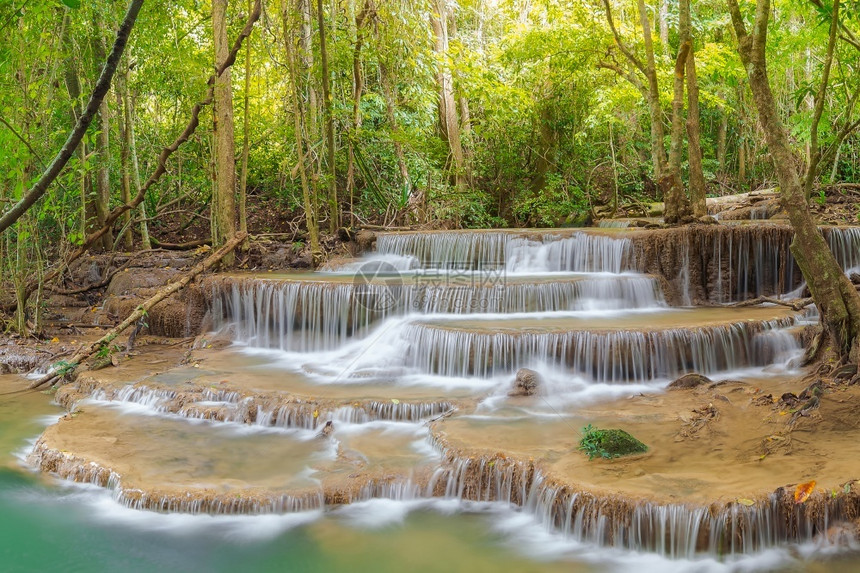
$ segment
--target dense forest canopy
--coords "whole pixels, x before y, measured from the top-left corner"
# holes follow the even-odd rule
[[[122,215],[92,247],[106,249],[153,245],[175,237],[218,237],[219,182],[232,173],[229,220],[256,233],[291,232],[299,244],[342,226],[424,224],[473,227],[574,225],[595,214],[630,213],[674,190],[724,195],[776,184],[777,179],[739,51],[736,29],[726,1],[468,0],[267,0],[255,24],[249,20],[257,2],[145,1],[110,87],[81,143],[44,198],[4,235],[3,276],[30,276],[43,266],[43,253],[64,254],[101,226],[112,209],[129,201],[158,166],[160,152],[184,131],[195,104],[205,100],[218,49],[227,50],[248,24],[255,25],[232,66],[219,76],[215,107],[228,93],[227,116],[204,104],[198,129],[165,161],[165,175],[146,189],[143,204]],[[0,203],[5,211],[27,192],[60,148],[92,92],[126,9],[125,3],[78,0],[3,0],[0,5]],[[766,55],[777,108],[798,158],[823,150],[813,183],[855,182],[860,162],[853,124],[860,77],[859,11],[855,2],[812,0],[770,3]],[[230,152],[221,155],[216,125],[232,127]],[[756,2],[741,2],[741,17],[752,26]],[[833,20],[838,28],[832,51],[828,41]]]

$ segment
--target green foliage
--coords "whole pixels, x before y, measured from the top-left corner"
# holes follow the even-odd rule
[[[643,453],[647,451],[647,446],[625,431],[618,429],[597,429],[590,424],[583,428],[579,449],[587,454],[590,461],[596,457],[610,459],[637,453]]]
[[[73,372],[77,368],[78,364],[69,362],[64,360],[60,360],[52,365],[53,370],[59,377],[63,377]]]
[[[518,198],[513,212],[517,220],[525,222],[529,226],[545,227],[560,226],[569,215],[583,213],[588,210],[587,198],[579,187],[569,185],[559,174],[552,173],[547,176],[543,189],[539,193],[525,192],[526,198]]]

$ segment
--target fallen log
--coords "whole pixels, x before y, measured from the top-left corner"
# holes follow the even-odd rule
[[[811,297],[798,299],[786,300],[771,297],[762,296],[748,300],[739,302],[730,306],[739,307],[743,307],[754,306],[766,303],[770,303],[791,308],[796,311],[798,311],[814,303],[814,299]]]
[[[211,239],[200,239],[182,243],[173,243],[161,242],[154,237],[150,237],[151,243],[157,247],[167,250],[177,250],[181,251],[188,250],[192,250],[207,245],[211,245]]]
[[[92,344],[83,347],[69,360],[64,368],[55,369],[32,383],[29,388],[34,389],[42,386],[59,378],[72,376],[82,362],[111,343],[125,330],[145,317],[149,310],[157,304],[188,285],[195,277],[216,265],[224,257],[235,249],[246,237],[248,233],[239,233],[204,260],[196,265],[186,274],[176,281],[164,286],[154,295],[141,304],[122,322],[111,330],[104,336]]]

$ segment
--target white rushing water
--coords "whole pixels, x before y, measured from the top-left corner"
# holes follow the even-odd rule
[[[339,459],[345,449],[355,462],[357,476],[370,462],[360,443],[391,441],[387,463],[406,460],[427,471],[430,481],[410,473],[370,482],[349,492],[346,504],[327,508],[322,490],[265,501],[220,499],[207,505],[180,499],[165,500],[161,507],[200,515],[134,511],[152,507],[121,490],[120,477],[92,471],[102,490],[79,485],[60,494],[90,507],[98,521],[123,528],[192,536],[205,534],[243,543],[271,540],[327,522],[369,533],[407,525],[419,515],[478,516],[484,525],[533,562],[569,562],[605,570],[668,571],[749,571],[796,566],[799,554],[813,557],[846,545],[822,540],[818,532],[843,519],[840,514],[808,515],[795,508],[788,521],[775,497],[750,507],[734,504],[719,508],[643,502],[625,508],[630,519],[616,520],[606,499],[555,484],[535,466],[511,460],[461,457],[434,440],[426,421],[450,414],[458,396],[471,401],[474,411],[456,414],[477,424],[564,418],[594,402],[662,391],[670,380],[693,371],[716,379],[777,376],[793,370],[802,351],[794,317],[763,320],[719,318],[697,327],[695,310],[669,308],[663,293],[664,280],[642,273],[632,239],[604,234],[522,234],[503,232],[384,233],[377,238],[377,252],[361,260],[334,265],[312,278],[226,277],[212,284],[211,313],[213,327],[231,335],[242,352],[259,357],[272,379],[286,372],[303,386],[295,394],[319,392],[321,404],[257,400],[252,393],[142,383],[97,390],[88,406],[120,408],[126,416],[148,415],[205,428],[231,439],[275,438],[305,443],[318,438],[320,424],[335,422],[332,440],[302,460],[301,483],[316,483],[318,465]],[[701,250],[715,261],[712,300],[720,302],[797,284],[798,277],[782,234],[756,240],[741,233],[726,233]],[[834,229],[825,234],[839,260],[860,267],[860,232]],[[536,396],[517,401],[508,395],[519,368],[534,368],[543,380]],[[689,243],[676,282],[683,303],[693,300]],[[261,516],[205,515],[253,510]],[[412,398],[378,398],[380,389]],[[354,401],[339,398],[344,386],[354,390]],[[295,391],[284,381],[284,393]]]

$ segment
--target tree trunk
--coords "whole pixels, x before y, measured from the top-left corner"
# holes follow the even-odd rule
[[[664,132],[662,120],[662,108],[660,103],[659,90],[651,28],[644,0],[638,0],[638,5],[646,55],[645,73],[647,81],[648,91],[647,101],[651,118],[651,137],[652,159],[655,180],[661,180],[667,162],[664,143]]]
[[[554,124],[553,101],[550,97],[541,99],[537,116],[538,128],[538,143],[534,170],[535,174],[531,186],[534,193],[540,192],[546,184],[546,175],[555,165],[555,157],[558,139]]]
[[[317,0],[317,18],[319,31],[321,68],[325,119],[327,161],[328,172],[327,177],[329,220],[329,232],[333,234],[340,225],[340,216],[337,193],[333,107],[333,96],[331,90],[331,78],[329,73],[323,4],[323,0]]]
[[[686,62],[689,54],[690,46],[689,42],[683,42],[679,49],[674,70],[673,107],[671,130],[671,137],[668,169],[660,181],[660,185],[663,190],[664,200],[664,218],[667,224],[675,224],[683,221],[689,214],[689,204],[686,197],[681,176],[681,164],[684,123],[683,113],[684,103],[684,86]]]
[[[129,138],[128,147],[130,151],[132,171],[132,180],[134,187],[136,197],[140,195],[141,189],[141,183],[138,158],[134,125],[135,123],[135,112],[134,99],[127,91],[126,96],[124,112],[126,116],[127,128],[126,136]],[[138,208],[138,215],[140,219],[141,249],[151,249],[150,235],[149,235],[145,197],[140,197]],[[128,85],[127,76],[126,70],[126,85]]]
[[[473,162],[473,155],[471,145],[472,130],[470,109],[468,97],[459,88],[459,78],[454,78],[452,74],[452,88],[458,108],[461,145],[463,150],[464,166],[465,171],[464,176],[469,185],[473,185],[473,179],[471,166]],[[450,8],[448,10],[448,32],[449,38],[457,38],[457,29],[456,18],[454,10]]]
[[[779,115],[768,77],[766,57],[767,29],[771,9],[769,0],[757,0],[753,31],[748,34],[737,0],[727,0],[738,41],[738,50],[747,72],[749,82],[772,163],[779,182],[782,205],[787,212],[795,234],[791,250],[804,276],[821,315],[822,321],[843,359],[857,362],[860,358],[860,296],[835,259],[810,213],[796,165],[801,163],[790,147],[788,134]]]
[[[235,199],[236,186],[235,173],[235,159],[231,71],[229,67],[215,78],[214,107],[213,113],[214,127],[214,185],[211,209],[211,232],[213,247],[217,248],[233,238],[236,233],[235,218],[236,214]],[[227,58],[229,51],[226,26],[226,14],[227,0],[213,0],[212,8],[213,35],[215,51],[215,68],[218,69]],[[225,260],[226,266],[231,266],[233,262],[232,251]]]
[[[721,112],[720,122],[717,141],[717,154],[718,170],[720,174],[724,174],[726,169],[726,145],[728,126],[728,114],[726,109],[722,109]]]
[[[353,102],[352,127],[353,132],[350,138],[348,153],[347,182],[347,192],[350,202],[350,217],[353,217],[354,194],[355,188],[355,159],[354,142],[358,140],[362,119],[360,104],[364,86],[364,79],[362,71],[361,53],[364,41],[364,23],[373,8],[370,0],[366,0],[363,7],[359,13],[355,15],[355,41],[353,49],[352,69],[353,73],[353,92],[352,96]]]
[[[395,114],[395,97],[389,69],[385,63],[380,62],[379,66],[380,76],[380,81],[386,105],[386,116],[391,131],[394,149],[402,184],[407,191],[411,186],[410,178],[401,140],[402,136]]]
[[[669,56],[669,34],[668,11],[669,0],[660,0],[658,16],[659,24],[659,32],[663,53],[667,59]]]
[[[90,195],[88,206],[87,232],[100,228],[104,225],[109,208],[110,200],[110,163],[111,159],[109,142],[110,126],[110,112],[107,98],[103,98],[99,108],[97,119],[98,133],[95,147],[97,171],[96,176],[96,193]],[[101,35],[101,26],[94,10],[93,15],[92,48],[96,67],[106,58],[105,49]],[[102,248],[107,251],[112,250],[113,246],[112,232],[108,232],[102,239]]]
[[[297,161],[297,166],[302,187],[305,218],[312,257],[316,261],[321,255],[319,239],[319,231],[317,225],[314,206],[311,195],[311,189],[305,161],[305,143],[303,137],[304,120],[301,103],[301,90],[298,80],[297,66],[292,29],[290,18],[292,12],[289,6],[289,0],[285,0],[282,12],[283,30],[291,88],[290,93],[292,101]]]
[[[244,90],[243,99],[243,144],[241,156],[241,166],[239,192],[239,231],[246,234],[248,229],[247,218],[247,192],[248,164],[250,140],[249,123],[249,100],[251,65],[251,39],[249,35],[245,48]],[[249,245],[247,239],[243,242],[242,249],[246,251]],[[249,14],[252,9],[252,0],[248,0],[247,6]]]
[[[706,185],[703,170],[699,102],[699,94],[697,80],[695,58],[695,51],[693,45],[690,8],[691,0],[680,0],[680,16],[683,21],[681,41],[690,43],[690,49],[686,63],[686,73],[688,109],[686,126],[688,142],[689,192],[693,216],[699,218],[707,215],[706,198]]]
[[[118,76],[116,94],[118,115],[117,122],[120,140],[120,164],[121,186],[121,203],[128,203],[131,199],[130,149],[129,124],[129,117],[126,109],[128,97],[127,92],[127,66],[122,66],[126,69]],[[133,248],[133,235],[131,227],[131,212],[126,212],[121,219],[123,226],[122,235],[122,243],[125,249],[130,252]]]
[[[443,139],[447,144],[453,161],[454,175],[453,179],[456,186],[461,189],[465,189],[466,185],[465,159],[461,139],[458,115],[454,96],[452,75],[448,63],[447,0],[435,0],[430,16],[431,26],[433,30],[435,41],[435,49],[437,60],[437,87],[439,94],[438,108],[440,129]]]

